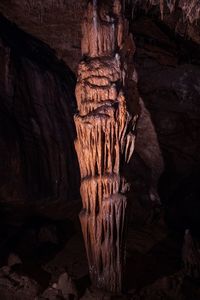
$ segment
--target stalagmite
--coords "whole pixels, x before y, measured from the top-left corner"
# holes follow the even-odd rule
[[[123,18],[120,0],[113,0],[108,4],[104,1],[89,1],[82,27],[83,34],[82,45],[82,52],[83,58],[79,65],[76,92],[78,111],[74,118],[77,132],[77,138],[75,144],[80,166],[81,176],[81,192],[83,208],[80,214],[80,218],[88,259],[90,276],[94,286],[113,292],[120,292],[122,288],[122,280],[124,261],[125,232],[127,200],[126,195],[129,185],[120,173],[123,161],[129,161],[134,150],[135,136],[135,126],[137,118],[137,112],[133,109],[132,114],[127,109],[126,98],[134,102],[131,89],[135,82],[135,71],[132,60],[134,49],[133,39],[128,35],[128,24]],[[137,108],[137,103],[129,106]]]

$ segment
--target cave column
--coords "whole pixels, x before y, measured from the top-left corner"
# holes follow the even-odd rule
[[[120,0],[114,0],[105,2],[97,1],[89,2],[84,18],[82,28],[83,35],[82,42],[82,52],[83,58],[79,65],[76,92],[78,111],[74,118],[77,132],[77,139],[75,143],[81,174],[81,193],[83,208],[80,214],[80,218],[87,254],[91,280],[94,286],[112,292],[120,292],[122,288],[122,279],[124,263],[124,258],[127,200],[126,195],[129,185],[120,173],[122,164],[129,161],[134,149],[135,136],[134,131],[137,115],[132,115],[127,111],[126,96],[126,84],[129,91],[131,85],[127,82],[132,81],[133,75],[127,66],[127,62],[130,58],[130,53],[134,47],[131,46],[132,39],[128,36],[127,23],[123,18]]]

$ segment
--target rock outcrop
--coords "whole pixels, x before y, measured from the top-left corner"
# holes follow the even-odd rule
[[[0,291],[1,299],[8,300],[19,300],[23,299],[25,300],[34,299],[37,295],[39,292],[40,287],[39,286],[36,281],[24,275],[20,275],[15,272],[14,272],[7,266],[5,266],[0,269]]]

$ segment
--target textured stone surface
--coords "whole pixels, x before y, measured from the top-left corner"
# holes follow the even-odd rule
[[[78,292],[74,282],[70,276],[65,272],[66,273],[61,274],[58,280],[57,287],[57,289],[61,291],[62,293],[63,298],[66,300],[70,299],[70,295],[75,300],[79,299],[78,298]]]
[[[141,118],[141,125],[138,140],[137,152],[135,156],[135,163],[138,167],[134,174],[130,169],[131,181],[135,180],[138,173],[143,182],[144,198],[153,199],[158,198],[155,188],[163,168],[163,155],[166,169],[184,176],[185,170],[191,170],[199,165],[198,142],[199,130],[198,107],[199,87],[198,77],[199,70],[198,66],[199,56],[199,29],[198,24],[184,21],[181,14],[176,9],[170,13],[169,8],[165,5],[163,21],[161,23],[158,1],[153,2],[157,5],[149,6],[150,10],[140,13],[146,17],[141,16],[133,21],[133,31],[137,49],[137,68],[139,75],[139,84],[146,111],[145,120]],[[83,15],[82,4],[84,7],[84,2],[61,1],[57,2],[49,1],[15,1],[0,1],[0,11],[27,31],[37,36],[59,51],[66,62],[75,70],[80,58],[81,32],[81,22]],[[9,141],[12,145],[13,152],[12,157],[12,163],[15,167],[13,175],[8,177],[15,181],[14,185],[20,186],[21,195],[15,195],[13,190],[13,198],[24,197],[24,188],[20,180],[21,167],[15,157],[20,155],[20,150],[17,141],[12,137],[17,135],[7,129],[10,136]],[[4,152],[4,161],[8,161],[5,143],[1,143],[2,152]],[[145,135],[145,151],[140,137]],[[7,82],[8,89],[12,90],[10,78]],[[5,174],[6,164],[1,164],[1,169]],[[154,142],[151,143],[149,136],[153,139],[152,128],[154,128]],[[2,116],[6,129],[9,122]],[[6,64],[1,70],[2,74],[8,69]],[[148,114],[150,124],[145,126]],[[194,43],[183,39],[188,36]],[[10,53],[6,52],[5,56],[9,57]],[[95,75],[91,82],[95,83]],[[92,92],[88,88],[85,93]],[[130,16],[129,9],[126,14]],[[178,181],[173,177],[174,182]],[[179,35],[174,35],[175,31]],[[114,93],[114,89],[110,90]]]
[[[83,15],[83,8],[85,5],[86,1],[64,0],[21,0],[2,0],[0,3],[0,11],[12,21],[16,22],[23,30],[37,37],[41,40],[47,43],[51,47],[56,50],[57,55],[63,59],[75,72],[81,55],[80,47],[81,37],[81,22]]]
[[[152,226],[144,226],[143,222],[152,221],[149,202],[157,198],[157,185],[161,173],[164,168],[166,176],[161,179],[163,183],[161,196],[170,199],[173,212],[173,218],[181,228],[185,230],[185,218],[188,227],[193,222],[192,231],[199,228],[199,171],[193,175],[192,171],[199,168],[199,123],[199,47],[200,39],[198,23],[185,22],[177,9],[170,15],[167,6],[164,12],[164,18],[161,23],[159,6],[155,6],[147,15],[142,12],[133,23],[133,32],[137,50],[135,58],[139,75],[139,85],[142,96],[141,105],[141,116],[138,123],[138,135],[134,159],[130,161],[130,180],[133,184],[137,197],[140,201],[134,203],[132,218],[133,223],[139,220],[142,226],[129,230],[127,249],[128,263],[129,270],[126,277],[129,293],[128,299],[175,299],[200,299],[199,283],[195,278],[193,269],[199,269],[199,261],[198,257],[199,247],[193,247],[193,242],[186,240],[184,253],[185,269],[177,273],[180,268],[181,247],[176,236],[173,241],[162,228],[160,224],[155,222]],[[0,5],[0,10],[27,31],[51,45],[64,60],[75,69],[80,57],[80,25],[83,11],[79,7],[79,1],[73,5],[73,1],[68,2],[70,9],[65,10],[67,1],[13,1],[1,0]],[[0,77],[4,85],[0,87],[2,102],[10,105],[8,109],[1,105],[1,133],[0,150],[1,156],[0,173],[6,175],[0,179],[2,183],[1,196],[4,201],[26,198],[26,186],[22,179],[23,170],[16,121],[12,114],[13,74],[10,70],[14,58],[17,67],[13,69],[18,77],[21,64],[16,63],[26,47],[26,43],[22,43],[23,47],[14,47],[19,35],[13,35],[8,44],[1,42],[0,53]],[[44,268],[52,277],[53,282],[58,280],[58,276],[65,271],[63,267],[67,266],[76,279],[81,280],[85,278],[88,272],[86,259],[80,234],[73,238],[60,250],[55,257],[50,259],[50,246],[55,245],[56,239],[50,235],[45,233],[42,237],[43,243],[50,242],[47,249],[49,262],[43,262]],[[50,50],[41,53],[35,45],[35,40],[31,38],[33,48],[30,52],[35,54],[25,60],[26,70],[30,72],[30,60],[32,68],[39,70],[35,76],[44,76],[46,67],[40,69],[42,60],[53,68],[58,65],[49,58]],[[116,80],[115,74],[109,74],[108,78],[99,78],[99,73],[95,73],[97,68],[93,66],[87,73],[95,70],[92,78],[84,78],[91,86],[95,84],[104,86],[108,85],[108,79],[112,81]],[[43,207],[43,213],[53,217],[57,214],[62,218],[68,210],[66,207],[54,205],[49,212]],[[27,235],[23,237],[24,243],[19,248],[24,248],[32,254],[27,258],[33,265],[35,261],[41,263],[41,255],[37,261],[32,245],[27,243]],[[41,299],[63,299],[62,294],[56,289],[48,288]],[[43,81],[39,80],[40,86],[52,86],[54,81],[60,81],[60,77],[53,77],[53,81],[49,81],[49,70],[48,75]],[[98,299],[99,293],[87,292],[82,299]],[[26,80],[19,76],[20,88],[24,88]],[[40,268],[37,274],[38,281],[44,275]],[[111,99],[115,98],[115,87],[110,90]],[[24,235],[21,231],[14,234],[19,240]],[[19,255],[23,262],[27,260],[22,251]],[[15,112],[15,116],[24,115],[21,110]],[[33,89],[28,86],[27,90],[37,96]],[[33,122],[32,127],[38,132],[37,124]],[[58,75],[57,67],[50,72]],[[110,298],[106,294],[101,294],[102,299]],[[29,241],[33,241],[35,237],[30,234]],[[25,98],[29,99],[28,92],[24,92]],[[63,119],[64,124],[68,119],[65,115]],[[24,8],[28,2],[28,13]],[[44,92],[46,101],[48,88]],[[1,296],[5,299],[5,288]],[[68,132],[64,131],[63,135],[68,137]],[[84,282],[84,288],[90,284]],[[1,33],[8,34],[1,28]],[[14,51],[10,51],[11,43]],[[42,57],[38,64],[38,56]],[[190,38],[194,43],[184,38]],[[69,78],[64,78],[65,84]],[[86,93],[91,92],[91,87]],[[15,101],[19,102],[16,96]]]
[[[160,189],[162,200],[167,201],[171,198],[170,207],[172,202],[177,203],[170,210],[174,220],[177,218],[177,224],[183,224],[184,219],[188,221],[187,226],[191,226],[192,219],[196,223],[198,218],[195,212],[198,210],[198,203],[195,199],[199,197],[198,179],[200,161],[199,150],[200,125],[199,112],[199,89],[200,85],[199,78],[199,46],[196,44],[174,36],[172,31],[167,30],[150,17],[141,17],[132,25],[133,33],[137,47],[136,55],[135,57],[139,80],[138,82],[140,94],[150,118],[152,125],[148,125],[148,135],[146,139],[142,139],[147,129],[142,131],[138,127],[138,150],[136,142],[136,151],[151,174],[159,179],[160,175],[159,171],[165,170],[160,182]],[[148,119],[146,114],[144,124]],[[138,167],[142,168],[141,162]],[[146,145],[141,148],[142,143]],[[152,135],[154,129],[154,139]],[[178,208],[176,207],[179,200]],[[149,181],[148,177],[145,181]]]
[[[132,108],[138,104],[138,98],[133,96],[130,92],[132,87],[136,85],[133,75],[135,71],[132,61],[134,45],[132,39],[128,35],[127,23],[123,17],[120,1],[114,0],[111,6],[94,2],[89,2],[83,22],[83,31],[82,48],[83,60],[79,65],[76,92],[78,111],[74,118],[77,132],[77,138],[75,144],[79,160],[81,175],[81,192],[83,208],[80,214],[80,218],[87,254],[91,279],[94,286],[116,293],[122,291],[122,283],[124,263],[124,246],[126,223],[126,210],[127,204],[126,193],[128,189],[128,185],[121,173],[123,164],[129,162],[134,150],[136,121],[138,117],[138,110],[129,111],[126,103],[133,102]],[[93,39],[89,39],[92,34]]]
[[[181,271],[177,273],[170,276],[167,276],[157,280],[156,282],[151,285],[144,288],[137,294],[132,296],[131,300],[169,300],[167,299],[176,300],[185,300],[187,299],[183,291],[184,274]]]
[[[35,201],[48,199],[55,200],[75,200],[78,196],[79,173],[76,155],[73,144],[75,136],[75,131],[72,114],[75,107],[74,94],[75,82],[75,78],[73,74],[69,69],[56,59],[52,50],[42,43],[19,30],[8,22],[2,17],[0,20],[0,58],[1,62],[0,83],[0,93],[1,109],[0,113],[1,123],[1,131],[0,146],[3,162],[1,165],[1,170],[4,175],[1,180],[0,192],[1,202],[30,200]]]
[[[33,280],[27,277],[28,276],[23,276],[19,275],[11,270],[9,267],[4,267],[0,269],[0,297],[5,300],[19,300],[23,299],[26,300],[30,299],[34,299],[39,292],[39,287],[37,283]]]
[[[22,29],[37,37],[51,46],[56,52],[59,57],[63,58],[66,63],[71,67],[73,71],[77,71],[77,67],[81,54],[81,24],[83,16],[83,12],[87,1],[85,0],[80,1],[70,0],[61,0],[57,1],[53,0],[1,0],[0,5],[0,11],[12,21],[16,22]],[[176,31],[182,36],[186,35],[193,40],[200,43],[199,32],[199,26],[196,21],[199,17],[199,7],[198,0],[186,1],[188,0],[179,0],[178,2],[183,11],[173,8],[174,1],[170,1],[150,0],[151,5],[147,5],[147,1],[141,1],[133,1],[139,6],[145,8],[146,11],[154,9],[157,20],[160,18],[160,2],[164,4],[164,21],[171,29]],[[126,0],[127,14],[130,18],[133,2]],[[138,11],[136,8],[134,14]],[[188,19],[190,21],[183,22]],[[195,20],[191,25],[191,21]]]
[[[49,287],[49,288],[45,290],[42,294],[43,295],[38,296],[35,300],[64,300],[64,297],[63,299],[62,295],[61,291],[60,291],[55,288]]]

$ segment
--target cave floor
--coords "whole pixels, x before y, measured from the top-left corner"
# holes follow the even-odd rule
[[[87,261],[78,217],[76,217],[81,204],[78,201],[69,215],[68,208],[64,205],[53,204],[47,208],[45,206],[41,206],[39,211],[35,211],[27,217],[27,211],[25,208],[23,216],[22,209],[16,210],[13,216],[13,207],[4,209],[4,213],[1,219],[0,240],[0,251],[1,255],[0,260],[1,267],[7,265],[9,256],[12,252],[21,259],[22,264],[17,264],[13,266],[13,271],[25,274],[36,281],[43,291],[57,281],[60,274],[67,272],[74,281],[78,291],[79,296],[83,299],[163,299],[187,299],[191,300],[200,299],[200,292],[199,285],[184,275],[181,259],[181,253],[183,242],[183,236],[179,233],[175,233],[168,230],[163,220],[162,212],[158,219],[146,224],[137,224],[133,222],[129,224],[127,240],[126,253],[127,262],[124,282],[125,288],[125,293],[120,296],[108,295],[104,293],[97,297],[96,292],[92,292],[88,274]],[[1,280],[0,278],[0,296],[1,294]]]

